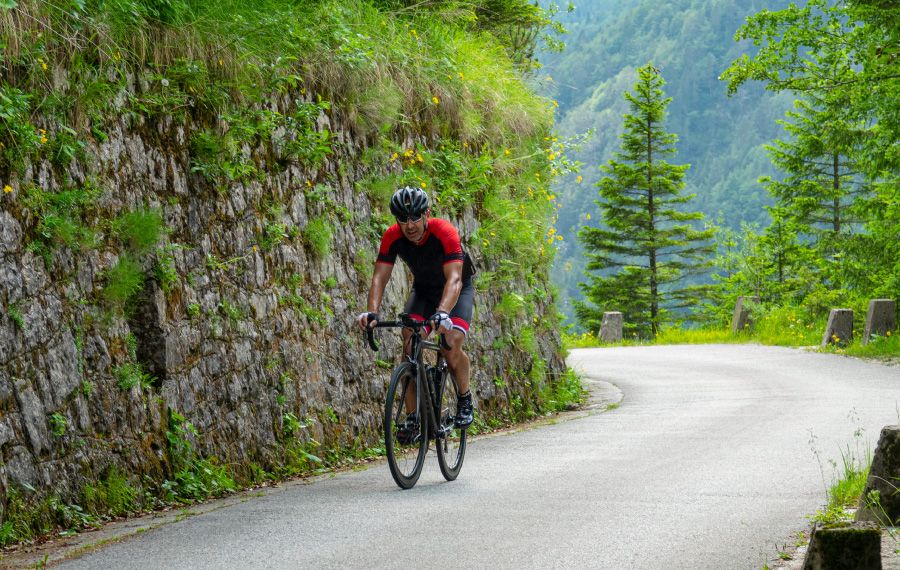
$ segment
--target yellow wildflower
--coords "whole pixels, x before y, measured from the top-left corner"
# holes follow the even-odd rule
[[[587,220],[591,220],[591,214],[587,213],[589,214],[586,214],[586,218]]]
[[[562,241],[563,240],[563,236],[559,235],[557,235],[556,238],[558,241]]]
[[[397,152],[394,152],[391,156],[391,161],[395,161],[398,157],[399,156]]]
[[[576,177],[576,182],[580,184],[583,180],[583,177],[580,175]]]
[[[432,103],[436,105],[440,103],[440,101],[438,97],[434,96],[432,98]]]
[[[509,149],[505,149],[504,152],[505,155],[508,156],[512,153],[511,152]]]
[[[306,184],[308,187],[312,187],[312,185],[310,181],[311,180],[306,180]]]
[[[553,153],[551,153],[548,155],[548,159],[552,161],[553,160],[555,160],[557,155]]]
[[[42,69],[46,71],[48,68],[47,64],[46,63],[42,58],[38,58],[37,61]]]
[[[3,192],[8,194],[9,193],[13,192],[13,188],[8,184],[4,186],[3,191]]]
[[[458,72],[458,76],[460,80],[464,80],[464,74],[462,72]]]
[[[423,162],[423,158],[421,154],[420,153],[416,153],[416,160],[419,162]]]
[[[892,333],[890,332],[892,331],[888,330],[886,332],[886,336],[890,337]]]

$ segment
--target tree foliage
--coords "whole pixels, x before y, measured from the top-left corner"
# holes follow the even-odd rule
[[[679,286],[685,276],[705,266],[711,250],[708,240],[712,235],[711,230],[697,230],[692,226],[703,218],[701,213],[685,211],[685,205],[695,197],[681,194],[688,165],[672,165],[665,159],[675,155],[677,137],[664,129],[666,109],[671,100],[663,92],[664,81],[658,69],[649,63],[638,70],[638,80],[632,92],[624,94],[631,112],[624,115],[624,131],[621,137],[621,150],[602,169],[606,176],[598,182],[603,227],[584,227],[579,235],[589,253],[588,271],[612,271],[605,275],[592,275],[582,289],[593,306],[581,302],[576,308],[579,319],[587,328],[596,328],[604,310],[621,310],[630,331],[642,335],[655,335],[673,311],[693,303],[700,288],[693,286]]]
[[[732,94],[750,81],[763,81],[768,90],[791,93],[797,98],[795,109],[782,124],[789,136],[769,146],[772,162],[784,175],[763,180],[780,207],[767,234],[771,234],[776,223],[789,223],[800,238],[785,254],[794,271],[807,282],[805,287],[790,287],[778,282],[770,300],[780,301],[783,293],[789,302],[804,303],[835,295],[853,299],[900,295],[900,182],[900,152],[898,148],[900,109],[900,5],[878,0],[810,0],[803,6],[791,5],[783,10],[758,12],[735,35],[737,41],[749,40],[760,49],[755,55],[741,55],[722,75]],[[754,251],[747,256],[762,256],[764,252]]]

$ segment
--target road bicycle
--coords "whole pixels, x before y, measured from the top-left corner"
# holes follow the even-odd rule
[[[385,447],[391,473],[397,485],[404,489],[411,489],[419,479],[430,441],[434,441],[440,470],[447,481],[455,480],[461,470],[466,448],[466,429],[456,427],[454,423],[458,396],[458,388],[441,353],[441,347],[449,348],[443,336],[439,336],[440,344],[423,339],[419,333],[429,324],[402,313],[397,321],[379,321],[374,328],[407,328],[412,331],[409,355],[394,368],[387,391],[383,423]],[[377,352],[373,328],[367,328],[366,333],[370,347]],[[436,352],[436,360],[433,365],[426,362],[427,351]]]

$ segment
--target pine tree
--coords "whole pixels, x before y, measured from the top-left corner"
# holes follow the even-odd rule
[[[814,238],[819,253],[824,257],[832,255],[842,233],[847,234],[862,221],[859,209],[860,199],[870,193],[870,186],[864,183],[857,163],[865,131],[860,121],[853,118],[850,111],[836,101],[823,100],[810,93],[807,98],[795,101],[795,111],[788,112],[789,121],[780,121],[791,138],[776,141],[767,147],[773,164],[786,175],[780,180],[765,177],[761,181],[783,210],[799,223],[799,228]]]
[[[576,303],[576,314],[582,325],[595,331],[605,309],[622,311],[627,331],[645,336],[657,334],[672,312],[695,304],[702,287],[682,285],[685,278],[707,266],[713,248],[709,241],[714,230],[695,230],[693,224],[703,219],[701,212],[686,212],[684,207],[695,195],[681,195],[688,165],[672,165],[664,159],[675,156],[677,136],[664,130],[667,107],[671,100],[663,92],[664,81],[658,69],[650,63],[638,70],[638,79],[633,92],[625,94],[631,112],[625,115],[620,151],[602,169],[606,176],[598,182],[603,226],[583,228],[579,234],[588,254],[587,274],[589,281],[579,285],[590,303]]]

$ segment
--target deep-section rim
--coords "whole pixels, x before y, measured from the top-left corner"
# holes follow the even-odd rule
[[[410,447],[403,455],[416,453],[411,472],[405,473],[400,466],[401,457],[399,443],[394,436],[397,416],[395,416],[393,405],[397,391],[401,391],[398,403],[402,407],[404,394],[402,383],[404,376],[408,376],[413,384],[415,382],[416,366],[410,362],[403,362],[394,369],[386,395],[383,424],[385,448],[391,474],[397,485],[403,489],[410,489],[415,485],[421,474],[428,445],[428,425],[422,409],[421,398],[417,399],[418,412],[421,432],[417,449]],[[398,446],[395,450],[395,442]]]
[[[442,381],[440,397],[440,414],[438,418],[438,428],[447,427],[451,429],[451,435],[456,436],[450,438],[440,437],[435,440],[439,466],[442,474],[446,480],[451,481],[456,479],[461,469],[466,451],[467,430],[458,428],[453,425],[453,417],[456,411],[456,404],[458,396],[456,384],[448,370]],[[450,444],[456,442],[455,448],[450,449]]]

